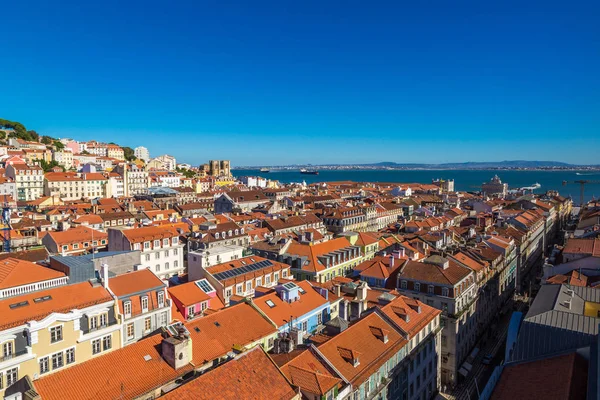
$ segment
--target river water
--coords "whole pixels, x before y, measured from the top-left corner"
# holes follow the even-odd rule
[[[417,183],[431,183],[432,179],[455,179],[455,190],[464,191],[479,191],[482,183],[488,181],[496,174],[509,185],[509,189],[531,186],[537,182],[542,186],[534,193],[543,193],[549,190],[558,190],[561,195],[573,197],[575,204],[579,203],[579,185],[570,183],[563,187],[563,181],[571,181],[583,179],[600,181],[600,172],[580,171],[550,171],[454,170],[321,170],[318,175],[305,175],[296,170],[273,170],[268,173],[261,173],[258,169],[232,170],[233,176],[261,176],[272,180],[276,180],[286,183],[305,181],[307,183],[337,181],[378,182]],[[600,184],[591,184],[586,186],[585,196],[587,200],[600,196]]]

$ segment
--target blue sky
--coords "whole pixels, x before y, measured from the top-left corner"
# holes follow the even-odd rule
[[[280,1],[233,2],[217,1],[74,2],[16,1],[3,4],[0,75],[3,90],[0,99],[0,118],[16,120],[41,133],[84,140],[97,139],[131,146],[146,145],[154,156],[168,152],[180,160],[196,164],[215,158],[231,159],[234,165],[271,165],[296,163],[413,162],[449,162],[517,159],[566,161],[576,163],[600,163],[600,1],[579,2],[395,1]]]

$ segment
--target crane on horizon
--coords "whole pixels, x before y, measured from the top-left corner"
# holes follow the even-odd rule
[[[583,207],[584,203],[585,185],[594,184],[600,184],[600,180],[584,180],[566,181],[566,180],[562,182],[562,185],[565,186],[569,184],[579,184],[580,186],[580,206]]]

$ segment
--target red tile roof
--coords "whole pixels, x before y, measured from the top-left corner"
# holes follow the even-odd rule
[[[286,378],[259,345],[252,349],[239,355],[234,359],[212,370],[163,396],[164,400],[193,400],[204,399],[211,400],[215,399],[228,400],[254,399],[277,400],[294,399],[298,393]]]
[[[74,309],[79,309],[111,301],[114,299],[107,290],[101,286],[93,286],[88,281],[76,284],[68,285],[9,298],[0,301],[0,330],[18,326],[32,320],[39,321],[53,313],[67,313]],[[34,299],[45,297],[50,296],[48,300],[35,303]],[[28,304],[11,309],[10,305],[26,302]]]
[[[28,284],[50,280],[65,277],[64,273],[50,269],[28,261],[11,258],[7,258],[0,261],[0,289],[4,289]]]
[[[166,363],[160,354],[162,335],[154,335],[130,345],[49,375],[35,381],[36,390],[44,400],[100,400],[133,399],[143,395],[172,381],[193,369],[192,365],[188,364],[177,371]],[[144,360],[146,356],[150,357],[149,361]]]

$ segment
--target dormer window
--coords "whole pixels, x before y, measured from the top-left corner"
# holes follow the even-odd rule
[[[215,234],[215,238],[218,239],[219,239],[220,234],[218,233],[220,232],[216,232]]]
[[[147,312],[148,310],[148,296],[142,296],[141,299],[142,312]]]
[[[428,294],[434,294],[434,286],[432,285],[428,285]]]
[[[241,234],[244,234],[244,228],[241,228],[240,231]]]
[[[165,239],[163,239],[163,246],[168,246],[169,244],[169,239],[167,238]]]
[[[407,287],[407,282],[406,280],[402,280],[401,283],[401,289],[406,289]]]
[[[158,305],[159,307],[163,307],[164,305],[164,293],[162,292],[158,292],[157,295]]]
[[[126,317],[132,316],[131,315],[131,302],[129,301],[125,301],[123,304],[123,312]]]
[[[237,228],[235,231],[235,232],[236,237],[239,233],[239,231]]]
[[[449,295],[449,289],[445,287],[443,288],[442,289],[442,296],[448,297]]]
[[[228,232],[228,236],[231,237],[232,236],[232,232],[230,229]]]
[[[154,240],[154,246],[155,248],[160,247],[160,240]]]
[[[417,281],[414,285],[414,290],[418,292],[420,291],[420,283],[418,282]]]

